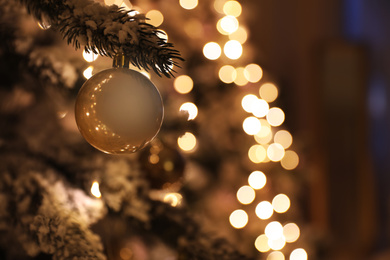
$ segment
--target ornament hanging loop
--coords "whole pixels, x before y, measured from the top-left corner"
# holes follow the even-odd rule
[[[120,51],[114,56],[113,61],[113,67],[116,68],[129,68],[130,61],[130,57],[127,55],[126,55],[121,51]]]

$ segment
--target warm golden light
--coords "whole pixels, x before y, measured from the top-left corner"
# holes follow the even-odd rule
[[[94,68],[93,66],[89,66],[88,68],[84,70],[83,75],[86,79],[88,79],[92,77],[93,73],[93,68]]]
[[[271,126],[279,126],[283,123],[285,118],[285,114],[284,114],[283,110],[277,107],[274,107],[270,109],[267,115],[267,120]]]
[[[285,151],[282,145],[281,145],[277,143],[273,143],[269,145],[267,149],[267,155],[270,160],[275,162],[279,161],[284,157]]]
[[[246,41],[248,37],[248,34],[245,28],[240,26],[239,27],[236,31],[229,35],[229,39],[232,40],[236,40],[242,44],[244,44]]]
[[[279,250],[283,249],[286,244],[286,240],[285,240],[284,236],[282,236],[274,240],[270,240],[269,238],[269,242],[268,240],[269,245],[272,250]]]
[[[248,222],[248,216],[247,214],[244,210],[240,209],[239,209],[232,212],[229,218],[230,223],[234,228],[239,229],[245,227]]]
[[[110,5],[114,5],[121,6],[123,2],[123,0],[104,0],[104,3],[109,6]]]
[[[185,75],[181,75],[176,78],[175,79],[173,85],[174,83],[174,88],[178,93],[182,94],[186,94],[190,92],[193,88],[193,81],[190,76]]]
[[[308,258],[308,256],[306,252],[303,248],[299,248],[294,250],[293,250],[290,255],[290,260],[307,260]]]
[[[220,19],[220,26],[223,31],[227,33],[225,34],[231,34],[237,30],[239,26],[239,23],[237,19],[233,16],[224,16],[224,17]]]
[[[182,8],[187,9],[187,10],[194,9],[198,4],[198,0],[180,0],[179,2]]]
[[[274,142],[280,144],[286,149],[291,146],[291,145],[293,141],[292,135],[287,131],[285,130],[281,130],[276,133],[275,132],[274,138]]]
[[[151,11],[147,12],[145,16],[149,19],[147,22],[152,25],[156,27],[160,26],[163,23],[164,19],[163,15],[160,11],[156,10],[149,10]]]
[[[90,62],[92,62],[96,60],[96,59],[100,56],[96,54],[91,51],[89,53],[84,50],[86,49],[84,49],[82,54],[85,61]]]
[[[182,195],[178,193],[169,193],[165,195],[163,199],[164,202],[171,205],[172,207],[176,207],[180,205],[181,205],[182,199]]]
[[[260,171],[254,171],[249,175],[248,180],[248,182],[251,187],[256,190],[260,190],[261,189],[266,185],[267,179],[264,173]]]
[[[242,98],[241,105],[242,107],[246,112],[251,113],[253,111],[253,107],[254,103],[258,100],[257,96],[256,96],[252,94],[247,94]]]
[[[271,127],[268,122],[264,119],[260,119],[261,126],[261,130],[255,135],[260,138],[265,137],[266,137],[271,134]],[[271,136],[272,138],[272,135]]]
[[[101,195],[99,187],[99,183],[96,181],[95,181],[92,183],[91,190],[92,195],[96,197],[97,198],[101,198]]]
[[[203,53],[206,58],[210,60],[215,60],[219,58],[222,52],[221,48],[218,43],[214,42],[209,42],[204,46],[203,51]]]
[[[129,248],[122,248],[121,250],[120,248],[119,254],[122,260],[131,260],[133,257],[133,251]]]
[[[260,145],[255,145],[251,146],[248,152],[248,156],[250,160],[254,163],[259,163],[264,162],[267,157],[267,152],[264,146]]]
[[[248,81],[245,77],[244,73],[244,69],[243,67],[239,67],[237,68],[236,69],[236,75],[237,75],[235,80],[234,81],[235,84],[239,86],[245,86],[248,82]]]
[[[255,135],[254,136],[255,141],[260,144],[265,145],[269,143],[272,139],[272,132],[270,126],[264,126],[262,123],[262,127],[260,131],[260,132]],[[263,136],[262,136],[261,132],[263,128],[263,127],[268,129],[264,130],[265,131],[266,131],[267,135]],[[263,133],[265,134],[265,132]],[[268,149],[268,146],[267,147]]]
[[[230,15],[236,17],[240,16],[242,11],[242,8],[240,3],[236,1],[227,1],[223,6],[223,11],[226,15]]]
[[[279,213],[283,213],[287,211],[290,207],[290,200],[288,196],[284,194],[279,194],[275,196],[272,201],[272,205],[274,209],[275,212]]]
[[[258,251],[263,253],[269,251],[270,249],[269,245],[268,244],[268,238],[263,234],[259,236],[258,236],[255,241],[255,247]]]
[[[273,214],[273,208],[271,203],[267,201],[261,201],[256,207],[255,212],[257,216],[261,219],[266,220],[264,219],[269,219]]]
[[[259,65],[255,64],[248,64],[245,68],[244,74],[246,78],[249,82],[255,83],[259,81],[261,79],[263,75],[263,71]]]
[[[218,74],[221,81],[227,84],[233,83],[237,76],[237,75],[236,71],[234,67],[230,65],[225,65],[221,67]]]
[[[273,221],[269,223],[268,223],[266,227],[265,228],[265,234],[268,238],[270,240],[275,240],[281,238],[279,237],[283,237],[283,227],[281,223],[277,221]]]
[[[192,133],[188,132],[185,133],[185,134],[178,138],[177,142],[179,147],[184,151],[187,152],[191,152],[195,149],[197,142],[196,138]]]
[[[300,235],[300,230],[298,226],[294,223],[287,223],[283,228],[283,234],[286,240],[286,242],[291,243],[295,242],[299,237]]]
[[[299,157],[297,153],[293,151],[289,150],[287,151],[286,151],[284,156],[282,160],[281,161],[281,165],[284,169],[288,170],[292,170],[296,168],[298,166],[299,162]]]
[[[265,100],[261,99],[257,99],[252,105],[252,111],[253,115],[260,118],[261,117],[263,117],[267,115],[269,111],[269,105]]]
[[[227,0],[215,0],[214,3],[214,8],[218,13],[222,14],[224,13],[223,11],[223,7],[226,1]]]
[[[196,105],[191,102],[186,102],[181,105],[180,110],[181,112],[184,111],[188,113],[188,121],[195,119],[198,114],[198,109]]]
[[[278,90],[276,86],[274,84],[270,83],[266,83],[262,85],[259,90],[260,97],[270,103],[274,101],[277,98],[278,94]]]
[[[261,124],[259,120],[255,117],[251,116],[252,117],[247,117],[243,122],[243,128],[246,134],[250,135],[254,135],[259,132],[261,128]]]
[[[246,186],[243,186],[238,190],[236,195],[239,202],[245,205],[252,203],[255,198],[255,192],[253,188],[249,186],[245,185]]]
[[[227,58],[228,57],[230,59],[235,60],[241,57],[243,50],[242,46],[239,41],[233,40],[229,40],[224,46],[224,52]]]
[[[273,251],[275,252],[271,252],[267,257],[267,260],[285,260],[285,257],[283,253],[279,251]],[[275,250],[274,248],[273,250]]]

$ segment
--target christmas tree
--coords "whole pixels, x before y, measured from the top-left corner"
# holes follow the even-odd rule
[[[300,191],[294,185],[298,180],[288,172],[298,168],[299,158],[292,136],[283,126],[285,115],[277,102],[279,91],[273,75],[264,71],[248,54],[257,50],[247,42],[249,32],[241,15],[243,8],[239,2],[234,0],[200,3],[196,0],[166,1],[137,1],[48,0],[11,2],[0,0],[1,67],[0,104],[1,121],[0,134],[0,195],[1,259],[282,259],[301,260],[308,258],[306,251],[311,245],[299,238],[302,230],[295,222],[303,220],[299,205]]]

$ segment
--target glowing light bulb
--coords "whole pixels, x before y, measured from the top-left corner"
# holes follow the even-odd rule
[[[188,121],[195,119],[198,113],[198,109],[196,105],[190,102],[185,102],[187,103],[183,103],[180,108],[180,111],[184,111],[188,113]]]
[[[198,0],[180,0],[179,2],[182,8],[189,10],[194,9],[198,4]]]
[[[271,221],[273,222],[268,223],[266,227],[265,228],[265,234],[268,238],[270,240],[275,240],[281,237],[283,237],[283,227],[280,222],[276,221]]]
[[[255,83],[259,81],[260,81],[263,75],[263,71],[259,65],[255,64],[250,64],[245,67],[244,75],[249,82]]]
[[[93,68],[94,68],[93,66],[89,66],[88,68],[84,70],[83,75],[86,79],[88,79],[92,77],[93,73]]]
[[[277,194],[272,201],[272,205],[273,207],[275,212],[279,213],[283,213],[287,211],[290,207],[290,200],[288,196],[284,194]]]
[[[192,152],[195,148],[197,143],[196,138],[192,133],[188,132],[185,133],[185,134],[178,138],[177,142],[180,149],[181,149],[186,152]]]
[[[236,1],[227,1],[223,6],[223,11],[226,15],[230,15],[236,17],[240,16],[242,11],[242,8],[240,3]]]
[[[274,101],[277,98],[278,94],[278,90],[276,86],[274,84],[270,83],[266,83],[262,85],[259,90],[260,97],[270,103]]]
[[[255,198],[255,192],[253,188],[249,186],[245,185],[246,186],[243,186],[238,190],[236,195],[239,202],[245,205],[252,203]]]
[[[241,43],[235,40],[229,40],[224,46],[224,52],[227,58],[228,57],[230,59],[235,60],[241,57],[243,50]]]
[[[193,88],[193,81],[190,76],[184,75],[179,75],[174,81],[174,88],[178,93],[182,94],[186,94],[190,92]]]
[[[289,150],[287,151],[286,151],[284,156],[282,160],[281,161],[281,165],[284,169],[288,170],[292,170],[296,168],[298,166],[299,162],[299,157],[297,153],[293,151]]]
[[[225,65],[221,67],[218,74],[221,81],[228,84],[233,83],[237,76],[237,73],[234,67],[230,65]]]
[[[221,55],[222,51],[221,48],[218,43],[214,42],[210,42],[206,44],[205,45],[203,49],[203,53],[206,58],[210,60],[214,60],[218,59]]]
[[[285,154],[285,150],[284,150],[283,146],[277,143],[271,143],[267,149],[267,155],[270,160],[275,162],[277,161],[281,161]]]
[[[270,249],[269,245],[268,244],[268,237],[263,234],[259,236],[258,236],[255,241],[255,247],[258,251],[263,253],[269,251]]]
[[[149,19],[148,22],[150,24],[156,27],[160,26],[163,23],[164,19],[163,15],[160,11],[156,10],[149,10],[151,11],[147,12],[145,16]]]
[[[257,216],[261,219],[266,220],[264,219],[269,219],[273,214],[273,208],[271,203],[267,201],[261,201],[256,207],[255,212]]]
[[[290,260],[307,260],[308,258],[308,256],[306,252],[303,248],[299,248],[294,250],[293,250],[290,255]]]
[[[260,171],[253,171],[249,176],[248,178],[248,182],[251,187],[256,190],[262,189],[262,188],[266,185],[267,179],[264,173]]]
[[[299,237],[300,235],[300,230],[298,226],[294,223],[287,223],[283,228],[283,234],[286,240],[286,242],[291,243],[295,242]]]
[[[248,117],[244,120],[243,124],[243,128],[246,134],[247,133],[249,135],[253,135],[260,131],[261,127],[261,124],[259,120],[255,117]]]
[[[234,228],[239,229],[245,227],[248,222],[248,216],[246,212],[243,210],[239,209],[232,212],[229,218],[230,223]]]
[[[92,195],[96,197],[97,198],[101,198],[101,195],[99,187],[99,183],[96,181],[95,181],[92,183],[91,190]]]

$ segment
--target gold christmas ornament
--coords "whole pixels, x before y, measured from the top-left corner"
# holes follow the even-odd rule
[[[163,115],[163,103],[159,92],[152,82],[142,74],[136,71],[129,69],[129,59],[121,53],[114,58],[113,64],[113,68],[102,71],[94,75],[84,83],[79,92],[76,100],[75,111],[76,122],[80,132],[89,143],[100,151],[111,154],[133,153],[141,149],[155,137],[159,131],[162,123]]]

